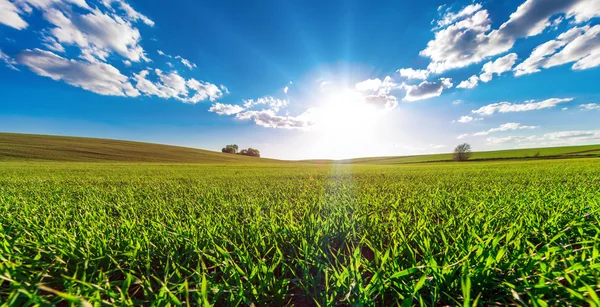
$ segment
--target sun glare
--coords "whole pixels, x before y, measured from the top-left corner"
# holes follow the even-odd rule
[[[378,123],[386,111],[376,106],[365,103],[364,95],[353,89],[342,88],[329,91],[322,96],[323,102],[314,115],[316,124],[314,128],[317,133],[318,138],[317,142],[325,145],[329,149],[328,156],[332,158],[345,158],[349,153],[354,152],[357,148],[356,144],[363,144],[376,137],[376,132]]]

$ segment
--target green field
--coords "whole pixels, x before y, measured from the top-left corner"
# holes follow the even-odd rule
[[[201,163],[205,164],[226,163],[270,163],[285,162],[272,159],[259,159],[244,156],[227,154],[199,149],[148,143],[92,138],[5,133],[0,133],[0,161],[58,161],[81,162],[152,162],[175,163]],[[473,153],[472,160],[520,159],[547,158],[600,157],[600,145],[585,145],[583,146],[573,146],[490,151]],[[350,164],[376,164],[380,165],[431,162],[452,161],[452,153],[423,155],[361,158],[340,161],[326,160],[305,160],[296,162],[315,164],[345,163]]]
[[[576,154],[596,147],[542,149],[549,157],[567,154],[581,158],[399,164],[395,159],[388,165],[333,163],[291,163],[152,144],[131,143],[129,147],[118,141],[31,136],[20,142],[23,135],[0,135],[0,222],[0,302],[7,306],[60,305],[90,306],[127,305],[179,306],[184,305],[285,305],[302,306],[365,305],[370,306],[409,305],[520,305],[543,306],[570,305],[600,305],[600,160]],[[65,162],[59,153],[67,153],[74,145],[81,150],[71,155],[75,161],[95,161],[98,152],[111,152],[112,163],[105,155],[96,162]],[[201,163],[169,163],[163,159],[176,159],[180,154]],[[157,162],[129,162],[148,148],[156,148],[142,158]]]
[[[420,164],[395,166],[272,164],[187,165],[0,162],[0,300],[10,305],[55,304],[59,302],[88,303],[96,305],[185,304],[325,305],[344,304],[388,305],[392,304],[457,305],[469,304],[562,305],[569,303],[580,305],[596,302],[600,276],[599,236],[600,159],[572,159],[564,160]]]
[[[147,143],[105,139],[74,137],[39,135],[7,133],[0,133],[0,161],[57,161],[80,162],[151,162],[174,163],[236,163],[277,162],[277,160],[267,159],[257,159],[250,157],[184,147]]]

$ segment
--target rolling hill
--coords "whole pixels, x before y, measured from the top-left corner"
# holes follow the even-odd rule
[[[246,163],[279,162],[279,160],[250,157],[184,147],[128,141],[91,138],[25,134],[7,133],[0,133],[0,161],[62,161],[85,162],[152,162],[175,163]]]
[[[583,145],[581,146],[567,146],[539,148],[515,149],[506,150],[474,152],[469,161],[482,161],[512,159],[526,159],[537,158],[541,159],[560,158],[600,157],[600,145]],[[411,156],[370,157],[342,160],[337,161],[327,160],[314,160],[312,161],[323,163],[330,163],[367,164],[399,164],[412,163],[435,162],[452,161],[452,153],[445,153],[443,154],[415,155]]]
[[[62,161],[85,162],[148,162],[181,163],[271,163],[292,162],[272,159],[248,157],[192,148],[139,142],[92,138],[6,133],[0,133],[0,161]],[[600,145],[586,145],[582,146],[573,146],[474,152],[471,161],[509,159],[546,158],[600,157]],[[452,153],[440,154],[381,157],[371,157],[342,160],[306,160],[293,162],[323,164],[335,163],[348,164],[370,164],[385,165],[430,162],[452,161]]]

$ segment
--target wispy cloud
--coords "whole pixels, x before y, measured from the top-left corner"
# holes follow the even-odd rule
[[[543,109],[552,108],[556,106],[561,103],[572,101],[575,98],[552,98],[537,102],[531,101],[524,103],[518,104],[507,102],[501,102],[487,105],[480,108],[476,110],[472,110],[472,113],[476,114],[485,115],[491,115],[495,113],[523,112]]]

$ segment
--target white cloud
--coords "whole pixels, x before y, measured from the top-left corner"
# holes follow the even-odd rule
[[[175,56],[175,58],[180,60],[182,64],[190,69],[196,68],[197,67],[196,64],[195,64],[184,58],[180,56]]]
[[[378,90],[382,83],[382,81],[378,78],[374,79],[369,79],[356,83],[355,88],[359,91],[374,91]]]
[[[104,4],[108,7],[114,9],[112,6],[113,3],[118,3],[119,7],[123,10],[130,21],[133,21],[142,20],[146,25],[153,26],[156,24],[154,22],[144,15],[136,11],[127,3],[123,0],[103,0]]]
[[[287,85],[286,88],[285,86],[283,90],[285,94],[287,94],[289,89],[289,88]]]
[[[297,116],[278,116],[274,110],[264,110],[256,111],[254,110],[237,113],[236,118],[243,120],[253,120],[259,126],[272,128],[295,129],[307,129],[314,125],[313,114],[313,110],[310,109],[305,112]]]
[[[492,80],[494,73],[498,76],[505,72],[510,71],[514,65],[518,57],[516,53],[511,53],[503,57],[501,57],[494,61],[491,61],[483,65],[482,72],[479,79],[483,82],[488,82]]]
[[[574,18],[575,22],[580,23],[584,22],[592,18],[600,16],[600,2],[596,0],[582,0],[574,2],[576,3],[568,10],[566,14],[567,18]]]
[[[403,68],[396,71],[400,74],[400,75],[409,79],[415,79],[426,80],[428,77],[430,73],[428,70],[417,70],[410,68]]]
[[[581,108],[585,110],[600,110],[600,104],[598,103],[587,103],[589,104],[584,104],[580,105]]]
[[[458,105],[462,103],[463,101],[459,99],[455,100],[452,102],[452,105]]]
[[[18,59],[19,63],[28,67],[34,72],[39,75],[51,78],[54,80],[61,80],[71,85],[78,87],[103,95],[126,96],[135,97],[141,94],[130,83],[127,77],[121,74],[117,68],[105,63],[90,63],[61,57],[51,52],[38,49],[33,50],[26,50],[19,54]]]
[[[135,87],[141,92],[147,95],[152,96],[152,95],[157,96],[161,98],[170,98],[169,94],[161,90],[157,85],[150,81],[145,78],[149,75],[149,70],[144,70],[137,74],[134,73],[133,79],[137,82],[136,83]]]
[[[527,59],[515,67],[515,75],[518,76],[539,72],[541,67],[546,68],[564,64],[570,62],[578,61],[573,67],[573,69],[587,69],[598,65],[593,58],[600,53],[600,39],[598,38],[600,31],[600,25],[592,28],[588,25],[581,27],[574,27],[563,33],[558,35],[556,39],[548,41],[536,47]]]
[[[457,88],[461,88],[470,89],[476,87],[478,84],[479,79],[475,74],[468,79],[461,82],[457,87]]]
[[[505,22],[497,29],[491,30],[491,22],[487,10],[466,7],[460,12],[442,22],[448,25],[435,33],[435,38],[428,42],[427,46],[420,54],[430,58],[431,62],[428,66],[428,70],[439,73],[452,69],[464,67],[510,50],[513,46],[517,39],[535,36],[539,34],[548,27],[552,26],[551,19],[556,14],[566,14],[567,18],[572,18],[578,23],[584,22],[600,14],[597,0],[566,0],[558,1],[536,0],[527,0],[522,4],[510,15],[509,20]]]
[[[19,16],[23,12],[12,3],[7,0],[0,0],[0,24],[3,24],[19,30],[25,29],[29,24]]]
[[[209,82],[199,81],[193,78],[190,79],[185,82],[189,89],[196,91],[196,93],[191,97],[183,100],[184,102],[195,103],[202,101],[207,99],[214,102],[217,99],[221,98],[224,92],[229,93],[226,87],[222,85],[218,86]]]
[[[280,110],[282,108],[287,106],[289,102],[288,100],[275,98],[271,96],[264,96],[266,97],[261,97],[257,99],[249,99],[243,100],[243,104],[245,108],[251,108],[258,105],[263,105],[267,106],[272,110],[276,112]]]
[[[395,83],[390,76],[386,76],[383,81],[378,78],[365,80],[356,84],[355,87],[357,91],[363,92],[367,92],[374,95],[388,95],[392,90],[397,89],[402,87],[402,85]]]
[[[484,119],[482,118],[475,118],[471,116],[462,116],[455,122],[463,123],[467,123],[475,121],[480,121]]]
[[[223,96],[224,91],[227,93],[225,86],[220,87],[211,83],[197,80],[193,78],[187,80],[179,75],[174,71],[167,73],[163,73],[160,69],[155,69],[154,72],[159,79],[155,82],[151,81],[147,79],[150,73],[149,69],[142,71],[138,74],[134,74],[133,78],[136,82],[136,88],[143,93],[150,96],[157,96],[161,98],[173,98],[186,103],[190,103],[194,104],[206,100],[214,101]]]
[[[43,8],[43,16],[52,26],[47,32],[47,36],[53,37],[56,42],[65,45],[78,46],[81,50],[81,57],[89,61],[105,61],[108,56],[114,52],[133,62],[145,61],[149,61],[145,54],[144,50],[139,44],[141,37],[139,30],[128,21],[115,14],[103,12],[97,8],[85,13],[79,13],[78,11],[67,8],[62,4],[53,5],[39,6]]]
[[[472,135],[475,136],[485,136],[490,134],[490,133],[506,131],[513,130],[535,129],[540,128],[537,126],[526,126],[522,125],[519,123],[506,123],[496,128],[492,128],[486,131],[477,132]]]
[[[217,102],[210,107],[209,112],[213,112],[218,114],[219,115],[232,115],[237,114],[243,111],[245,109],[241,106],[237,105],[225,104],[219,103]]]
[[[130,67],[132,65],[131,61],[127,60],[124,60],[123,62],[125,66]]]
[[[600,65],[600,25],[597,25],[586,30],[567,44],[564,47],[561,51],[551,56],[542,67],[547,68],[574,62],[572,69],[577,70],[582,70],[592,68]]]
[[[453,85],[450,78],[441,78],[435,82],[424,81],[418,85],[403,85],[406,91],[406,96],[402,99],[405,101],[414,101],[426,99],[440,96],[444,89],[451,88]]]
[[[529,146],[549,145],[566,145],[579,143],[587,141],[593,141],[600,140],[600,130],[587,130],[585,131],[562,131],[549,133],[539,136],[534,135],[530,136],[510,136],[498,138],[494,137],[487,138],[486,142],[490,145],[497,145],[511,143],[524,143]]]
[[[561,103],[567,102],[573,100],[573,98],[551,98],[538,102],[530,101],[520,104],[515,104],[508,102],[503,102],[490,104],[482,107],[476,110],[472,110],[472,113],[476,114],[485,115],[489,115],[493,114],[497,112],[501,113],[516,112],[520,112],[536,110],[550,108],[552,108]]]
[[[167,58],[172,58],[172,56],[166,54],[161,50],[157,50],[157,53],[162,56],[169,57]]]
[[[437,23],[438,27],[442,28],[447,26],[453,23],[458,20],[472,15],[476,12],[482,9],[482,8],[481,4],[477,3],[476,4],[472,4],[465,7],[460,11],[457,13],[447,12]]]
[[[6,54],[0,49],[0,60],[4,62],[7,67],[13,70],[19,71],[19,69],[14,65],[17,65],[17,62],[12,58]]]

